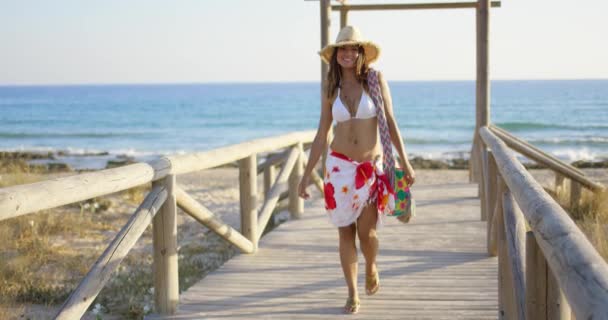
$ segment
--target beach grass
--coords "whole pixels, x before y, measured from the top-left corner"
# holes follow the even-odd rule
[[[95,198],[61,207],[0,221],[0,319],[10,319],[23,318],[29,306],[36,305],[49,310],[56,310],[68,297],[92,266],[114,236],[126,222],[134,210],[143,200],[151,187],[150,183],[112,195]],[[142,319],[144,315],[153,312],[154,300],[152,268],[151,224],[139,240],[139,246],[128,254],[92,304],[91,309],[102,318]],[[217,268],[236,253],[236,248],[214,234],[210,233],[198,236],[197,241],[179,245],[179,288],[183,291],[198,281],[209,272]],[[5,163],[0,170],[0,187],[5,187],[35,182],[48,179],[50,175],[19,163],[10,165]],[[48,317],[54,317],[54,311],[49,311]]]
[[[559,194],[552,193],[555,199],[566,211],[602,257],[608,262],[608,190],[595,193],[587,191],[583,192],[579,205],[571,205],[568,187],[562,192],[557,193]]]

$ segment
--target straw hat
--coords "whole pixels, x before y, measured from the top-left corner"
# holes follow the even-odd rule
[[[345,26],[339,33],[336,39],[335,43],[327,45],[319,53],[319,54],[324,62],[329,63],[334,52],[335,48],[348,45],[359,45],[364,48],[366,59],[366,63],[368,64],[372,63],[378,59],[380,52],[380,48],[374,43],[363,39],[358,28],[351,26]]]

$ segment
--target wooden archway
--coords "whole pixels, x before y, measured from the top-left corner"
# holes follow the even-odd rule
[[[346,0],[340,1],[336,4],[332,5],[329,0],[320,0],[321,49],[329,43],[330,12],[335,11],[340,11],[340,28],[346,26],[348,22],[348,12],[353,11],[403,10],[448,9],[462,9],[471,8],[476,9],[476,125],[472,145],[469,165],[470,181],[480,183],[481,188],[481,157],[482,143],[478,133],[480,127],[487,126],[490,122],[490,103],[489,60],[489,7],[501,7],[501,1],[480,0],[469,2],[421,3],[383,4],[348,4]],[[321,60],[321,85],[328,70],[328,65]]]

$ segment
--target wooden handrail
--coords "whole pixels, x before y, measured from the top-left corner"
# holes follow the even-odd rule
[[[257,154],[266,152],[291,146],[299,142],[308,142],[314,140],[315,131],[305,131],[301,132],[296,132],[274,137],[258,139],[246,142],[202,152],[183,155],[168,156],[172,166],[171,174],[181,174],[216,167],[223,164],[233,162],[244,158],[252,154]]]
[[[514,150],[531,159],[546,166],[562,175],[575,181],[595,192],[600,191],[605,189],[605,186],[586,177],[582,171],[564,162],[541,151],[527,142],[513,136],[507,132],[495,126],[488,128],[509,146]]]
[[[542,157],[550,159],[571,170],[579,173],[584,175],[583,171],[571,165],[548,153],[528,142],[512,134],[508,131],[496,125],[493,124],[488,127],[495,133],[501,133],[501,135],[497,134],[499,136],[506,136],[510,138],[508,141],[505,141],[506,144],[511,147],[509,142],[512,140],[517,142],[525,146],[543,156]]]
[[[49,209],[76,202],[125,190],[153,181],[161,179],[170,174],[181,174],[215,167],[241,159],[253,154],[266,152],[290,146],[300,142],[309,142],[313,140],[315,131],[302,131],[274,137],[258,139],[208,151],[184,155],[164,157],[154,161],[137,163],[117,168],[108,169],[29,184],[8,187],[0,189],[0,221],[45,209]]]
[[[283,194],[280,189],[289,180],[288,192],[284,196],[289,198],[288,207],[294,217],[299,217],[303,211],[303,203],[297,193],[297,186],[302,176],[304,155],[303,146],[310,146],[316,132],[304,131],[275,137],[259,139],[199,153],[159,158],[151,162],[138,163],[121,167],[0,189],[0,221],[5,219],[113,193],[153,181],[152,190],[76,289],[65,303],[57,315],[57,319],[71,319],[81,317],[120,263],[149,224],[153,221],[155,274],[155,300],[157,311],[163,314],[171,314],[177,309],[178,296],[176,222],[176,210],[177,206],[245,253],[254,253],[259,239],[256,207],[257,181],[257,154],[288,147],[289,156],[261,212],[262,219],[259,230],[263,230],[272,211]],[[240,168],[241,220],[242,234],[226,224],[175,184],[175,175],[215,167],[238,160]],[[265,160],[268,166],[285,161],[284,157],[279,157]],[[318,185],[320,177],[313,175],[313,182]]]
[[[12,186],[0,189],[0,221],[11,218],[84,200],[129,189],[148,182],[159,179],[167,175],[171,164],[165,157],[156,161],[147,163],[138,163],[116,168],[81,174],[28,184]]]
[[[502,177],[516,200],[531,228],[537,236],[537,241],[548,263],[573,310],[577,319],[608,319],[608,265],[603,259],[568,215],[534,179],[530,174],[514,156],[504,142],[500,139],[487,127],[482,127],[478,131],[484,142],[493,153]]]
[[[163,186],[157,186],[151,190],[142,203],[131,217],[127,223],[116,236],[84,278],[63,305],[55,319],[80,319],[90,305],[122,261],[149,225],[153,218],[164,202],[167,196],[167,192]]]

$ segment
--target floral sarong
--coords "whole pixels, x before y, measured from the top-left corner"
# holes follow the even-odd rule
[[[326,173],[324,181],[325,207],[332,223],[338,227],[348,226],[356,221],[365,206],[375,201],[378,213],[378,224],[381,224],[381,217],[393,211],[395,206],[394,191],[388,181],[388,177],[382,172],[382,163],[379,159],[373,163],[369,161],[359,163],[340,153],[331,151],[326,160]]]

